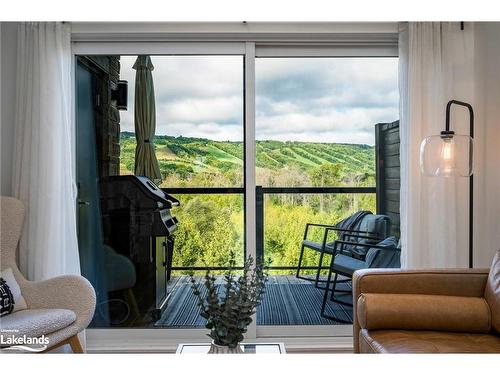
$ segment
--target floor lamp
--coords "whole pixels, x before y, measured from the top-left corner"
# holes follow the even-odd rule
[[[438,135],[433,135],[426,138],[422,141],[420,148],[420,167],[423,175],[434,177],[469,177],[469,268],[473,268],[473,148],[474,126],[474,115],[472,106],[468,103],[456,100],[451,100],[447,103],[446,110],[446,119],[445,130]],[[456,105],[465,107],[469,110],[470,124],[469,135],[459,135],[450,129],[450,114],[452,105]]]

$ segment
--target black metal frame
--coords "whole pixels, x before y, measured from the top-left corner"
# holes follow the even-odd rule
[[[338,292],[345,294],[352,294],[352,290],[348,291],[337,289],[337,284],[352,280],[352,277],[355,270],[351,273],[346,273],[335,268],[335,256],[339,254],[343,254],[343,249],[345,245],[354,246],[359,246],[369,248],[374,248],[392,251],[401,252],[401,249],[396,247],[388,247],[371,244],[354,242],[350,241],[339,240],[334,243],[334,254],[331,259],[328,276],[326,281],[326,285],[321,309],[321,316],[328,319],[341,323],[352,323],[352,321],[348,321],[331,316],[325,313],[326,306],[328,298],[328,293],[331,293],[330,301],[346,306],[350,307],[354,304],[335,298],[335,293]],[[332,289],[330,290],[331,279],[334,272],[335,272]],[[347,278],[338,282],[338,277],[339,275]],[[340,244],[340,250],[338,247]]]
[[[256,252],[257,258],[264,259],[264,195],[267,194],[376,194],[376,187],[268,187],[256,186],[256,232],[257,236],[256,243]],[[296,270],[298,267],[288,266],[270,266],[269,269],[274,270]],[[301,267],[301,270],[327,270],[328,268],[321,265],[317,266],[307,266]],[[332,225],[326,225],[329,227],[335,227]],[[309,281],[316,281],[313,279]]]
[[[473,140],[474,136],[474,114],[472,105],[468,103],[456,100],[451,100],[447,103],[446,110],[446,117],[445,130],[441,132],[441,137],[445,138],[448,137],[452,137],[456,133],[450,129],[451,115],[451,108],[453,104],[465,107],[469,110],[469,118],[470,122],[469,127],[469,135]],[[473,191],[474,183],[473,174],[471,174],[469,178],[469,247],[469,268],[473,268]],[[472,157],[472,148],[470,151],[469,160],[473,160]]]
[[[326,288],[319,285],[321,272],[323,264],[324,255],[328,254],[333,257],[335,254],[335,245],[339,242],[349,238],[357,238],[370,239],[380,241],[381,239],[375,236],[365,235],[369,232],[363,231],[353,230],[338,228],[333,225],[318,224],[312,223],[307,223],[305,230],[297,267],[296,276],[297,278],[309,281],[314,281],[315,288],[324,289]],[[300,271],[303,269],[302,264],[303,255],[306,248],[316,251],[318,251],[305,245],[304,242],[307,238],[308,231],[310,226],[325,228],[323,237],[321,250],[319,252],[320,256],[317,268],[316,276],[314,279],[300,275]],[[340,239],[334,239],[333,248],[327,246],[328,235],[330,231],[340,233]],[[330,249],[333,251],[328,251]]]
[[[259,259],[264,259],[264,194],[376,194],[376,187],[268,187],[256,186],[256,257]],[[202,195],[223,194],[242,194],[245,200],[245,187],[179,187],[173,188],[161,188],[166,194],[198,194]],[[172,270],[179,271],[198,271],[207,270],[211,271],[228,270],[230,267],[210,267],[172,267]],[[296,270],[298,267],[288,266],[270,266],[266,269],[275,270]],[[328,270],[328,266],[302,266],[300,270]],[[246,256],[246,238],[245,236],[244,253]],[[360,232],[361,235],[367,232]]]

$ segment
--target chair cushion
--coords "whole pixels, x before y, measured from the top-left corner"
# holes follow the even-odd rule
[[[367,268],[366,264],[364,261],[347,256],[345,255],[339,254],[335,256],[333,270],[350,276],[354,273],[354,271]]]
[[[72,324],[76,320],[76,316],[73,311],[65,309],[28,309],[16,312],[0,318],[0,329],[4,331],[12,331],[14,336],[21,336],[26,335],[32,337],[38,337],[42,335],[46,335],[64,328]]]
[[[367,253],[365,260],[368,268],[400,268],[400,252],[393,249],[398,245],[398,241],[396,237],[391,236],[376,244],[379,246],[382,246],[390,249],[386,250],[377,248],[370,248]]]
[[[364,329],[359,332],[360,353],[500,353],[500,337],[489,334],[475,334],[450,332],[389,330],[369,331]]]
[[[370,214],[365,216],[364,216],[359,225],[358,230],[371,233],[375,235],[380,238],[385,238],[389,234],[390,230],[390,225],[391,225],[389,216],[384,215],[380,215]]]
[[[315,242],[308,240],[304,240],[303,243],[303,245],[311,249],[318,251],[318,252],[321,251],[322,247],[322,243]],[[333,254],[334,246],[334,242],[328,242],[330,243],[326,243],[325,250],[325,252],[329,254]]]
[[[498,250],[493,260],[493,261],[488,278],[485,290],[485,298],[490,308],[492,317],[492,327],[496,332],[500,334],[500,250]]]

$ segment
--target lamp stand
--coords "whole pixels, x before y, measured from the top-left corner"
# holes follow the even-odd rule
[[[474,196],[473,192],[474,182],[472,173],[469,178],[469,240],[468,238],[469,245],[469,268],[473,268],[473,196]],[[450,132],[450,128],[451,106],[454,104],[468,108],[470,117],[470,124],[469,135],[473,140],[474,136],[474,115],[472,106],[468,103],[455,100],[451,100],[447,103],[446,112],[446,132]],[[469,162],[472,160],[472,149],[470,149]]]

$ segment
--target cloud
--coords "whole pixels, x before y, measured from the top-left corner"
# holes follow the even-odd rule
[[[227,97],[185,98],[168,102],[161,102],[157,111],[157,116],[165,121],[172,122],[186,121],[191,122],[217,122],[222,124],[227,123],[232,123],[237,122],[242,123],[243,109],[243,100],[242,96],[225,96]]]
[[[243,141],[243,130],[241,124],[226,124],[222,125],[217,123],[162,123],[157,126],[157,134],[166,134],[176,136],[180,136],[200,138],[206,138],[221,141]]]
[[[256,60],[256,133],[258,139],[365,143],[374,144],[374,123],[398,120],[397,58],[271,58]],[[165,134],[203,137],[221,140],[243,140],[243,60],[241,56],[152,56],[155,67],[153,72],[157,113],[157,134]],[[129,81],[129,112],[122,112],[122,130],[133,130],[134,71],[132,67],[135,56],[123,56],[121,60],[121,77]]]

